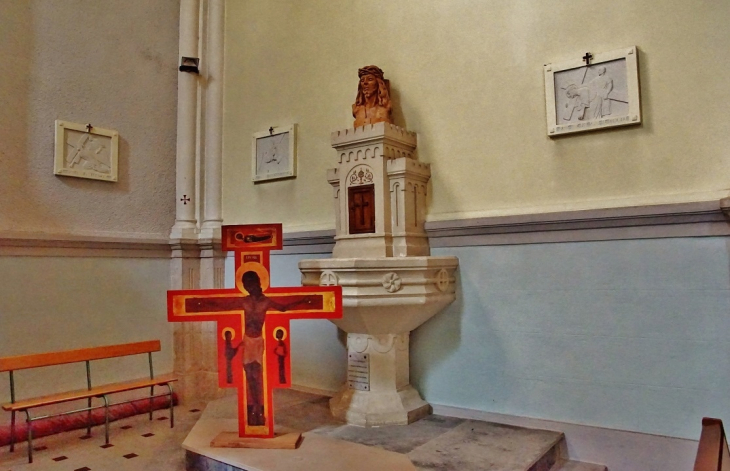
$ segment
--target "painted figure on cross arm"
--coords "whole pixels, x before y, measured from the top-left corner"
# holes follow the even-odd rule
[[[279,374],[279,384],[285,384],[287,382],[285,365],[287,354],[288,356],[288,350],[285,342],[284,341],[285,335],[285,331],[282,327],[275,330],[274,335],[277,340],[277,345],[274,350],[274,352],[277,357],[278,366]]]
[[[226,373],[226,380],[228,384],[233,384],[233,375],[232,362],[236,355],[243,342],[239,342],[239,344],[235,347],[233,347],[232,342],[233,333],[231,329],[227,329],[224,331],[225,347]]]

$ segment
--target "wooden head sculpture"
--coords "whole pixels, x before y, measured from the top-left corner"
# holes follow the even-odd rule
[[[354,127],[381,122],[393,123],[389,81],[390,80],[384,79],[383,71],[376,66],[372,65],[358,69],[359,78],[358,91],[355,103],[351,106],[354,119]]]

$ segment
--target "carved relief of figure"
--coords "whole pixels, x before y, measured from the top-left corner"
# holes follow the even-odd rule
[[[597,69],[598,75],[589,82],[585,84],[569,84],[566,89],[566,96],[570,99],[565,105],[563,120],[570,121],[577,112],[577,119],[583,121],[586,117],[586,111],[589,107],[591,111],[590,119],[598,119],[611,114],[611,99],[609,96],[613,89],[613,80],[606,75],[606,67],[601,66]]]
[[[390,97],[390,92],[389,81],[384,78],[383,71],[376,66],[372,65],[358,69],[359,80],[358,91],[355,103],[351,106],[354,119],[354,127],[381,122],[393,123],[392,116],[392,107]]]
[[[68,168],[73,168],[77,166],[85,170],[92,170],[101,173],[109,173],[111,169],[108,152],[101,141],[87,133],[81,135],[76,145],[68,144],[73,150],[67,157]]]
[[[606,76],[606,67],[602,66],[598,68],[598,76],[589,82],[589,87],[596,93],[593,104],[591,102],[591,107],[593,110],[593,118],[600,118],[611,113],[611,100],[607,97],[613,89],[613,81],[610,77]]]
[[[572,118],[574,113],[577,113],[577,120],[584,120],[586,109],[590,106],[591,98],[591,91],[589,87],[585,86],[579,86],[572,84],[567,87],[566,92],[567,97],[571,100],[565,105],[566,107],[563,119],[569,122]]]

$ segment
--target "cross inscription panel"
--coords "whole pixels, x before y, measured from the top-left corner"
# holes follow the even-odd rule
[[[374,185],[367,185],[348,187],[349,234],[375,233],[375,194]]]

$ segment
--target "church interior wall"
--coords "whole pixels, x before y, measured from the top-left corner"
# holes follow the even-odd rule
[[[709,201],[727,196],[730,136],[723,132],[728,91],[720,82],[728,73],[728,64],[706,60],[707,54],[724,53],[730,42],[722,27],[730,18],[730,9],[707,3],[649,1],[581,2],[579,13],[571,3],[537,2],[351,2],[340,4],[315,0],[308,2],[231,2],[227,3],[223,210],[226,223],[282,221],[286,232],[329,230],[334,226],[330,190],[324,175],[336,158],[329,141],[331,131],[351,127],[350,106],[355,99],[358,67],[376,63],[391,81],[395,123],[419,133],[419,159],[432,164],[428,221]],[[730,282],[727,244],[725,238],[658,238],[527,245],[434,248],[432,254],[460,256],[458,301],[416,331],[411,338],[412,382],[433,404],[697,440],[702,415],[730,419],[722,398],[728,384],[722,376],[728,358],[722,334],[726,332]],[[644,123],[639,126],[549,139],[546,129],[543,64],[638,45]],[[298,178],[256,185],[250,182],[251,136],[256,132],[291,123],[299,123]],[[296,276],[298,256],[283,255],[278,263]],[[306,386],[328,390],[336,380],[309,379]],[[306,341],[301,355],[320,347]],[[327,342],[339,340],[330,332]]]
[[[330,229],[333,223],[325,172],[336,160],[329,141],[330,132],[352,126],[350,106],[355,100],[358,67],[376,63],[391,81],[395,123],[419,134],[418,158],[432,165],[428,217],[429,221],[708,200],[727,196],[730,136],[723,131],[730,92],[723,82],[729,71],[726,62],[706,60],[730,48],[730,37],[724,33],[730,9],[713,2],[697,4],[662,0],[598,2],[581,2],[579,13],[571,2],[384,1],[341,3],[314,0],[274,2],[239,1],[227,3],[226,31],[223,210],[226,221],[282,221],[290,231]],[[638,46],[643,125],[549,139],[547,135],[543,64],[581,58],[588,50],[596,53]],[[299,169],[297,179],[251,185],[251,136],[274,125],[299,124]]]
[[[429,221],[716,200],[727,195],[730,134],[725,133],[728,62],[707,59],[728,51],[730,9],[712,2],[646,1],[581,2],[579,13],[570,2],[488,2],[419,0],[355,2],[297,1],[227,1],[223,197],[225,223],[283,222],[286,232],[333,229],[334,219],[325,170],[335,165],[329,132],[351,126],[349,108],[355,97],[357,67],[378,64],[392,82],[396,124],[419,133],[419,158],[431,164]],[[34,0],[0,5],[0,48],[4,53],[0,116],[0,187],[4,209],[0,213],[0,356],[160,337],[164,345],[155,365],[158,373],[172,371],[172,330],[165,320],[164,292],[169,286],[169,252],[140,258],[138,249],[165,244],[174,219],[176,88],[179,2],[138,0],[72,1]],[[461,260],[458,301],[412,334],[412,382],[433,405],[695,439],[702,415],[730,420],[723,394],[728,389],[726,332],[730,282],[728,248],[725,238],[684,238],[437,248],[433,255],[457,255]],[[641,126],[549,139],[546,130],[542,64],[638,45],[644,122]],[[53,120],[86,122],[120,131],[120,182],[114,183],[53,176]],[[328,321],[292,322],[293,382],[300,387],[333,392],[345,378],[343,335]],[[291,123],[299,123],[298,178],[255,185],[250,180],[251,135],[256,132]],[[69,376],[29,371],[18,379],[21,397],[79,385]],[[272,256],[272,285],[296,285],[299,280],[297,261],[324,254]],[[146,363],[100,364],[94,379],[116,378],[115,368],[143,377]],[[56,251],[74,242],[73,255]],[[0,385],[0,402],[9,399]]]
[[[0,2],[0,48],[3,59],[0,117],[0,193],[2,197],[0,227],[0,356],[68,349],[160,338],[163,352],[155,354],[156,373],[172,372],[172,328],[166,323],[165,294],[170,279],[168,235],[174,219],[177,57],[179,1],[111,0],[102,1],[32,0]],[[56,118],[119,131],[119,181],[115,183],[53,175],[54,125]],[[17,387],[21,398],[85,384],[84,366],[18,372]],[[148,375],[146,356],[129,360],[92,364],[93,381],[115,381]],[[9,400],[6,374],[0,386],[0,403]]]

